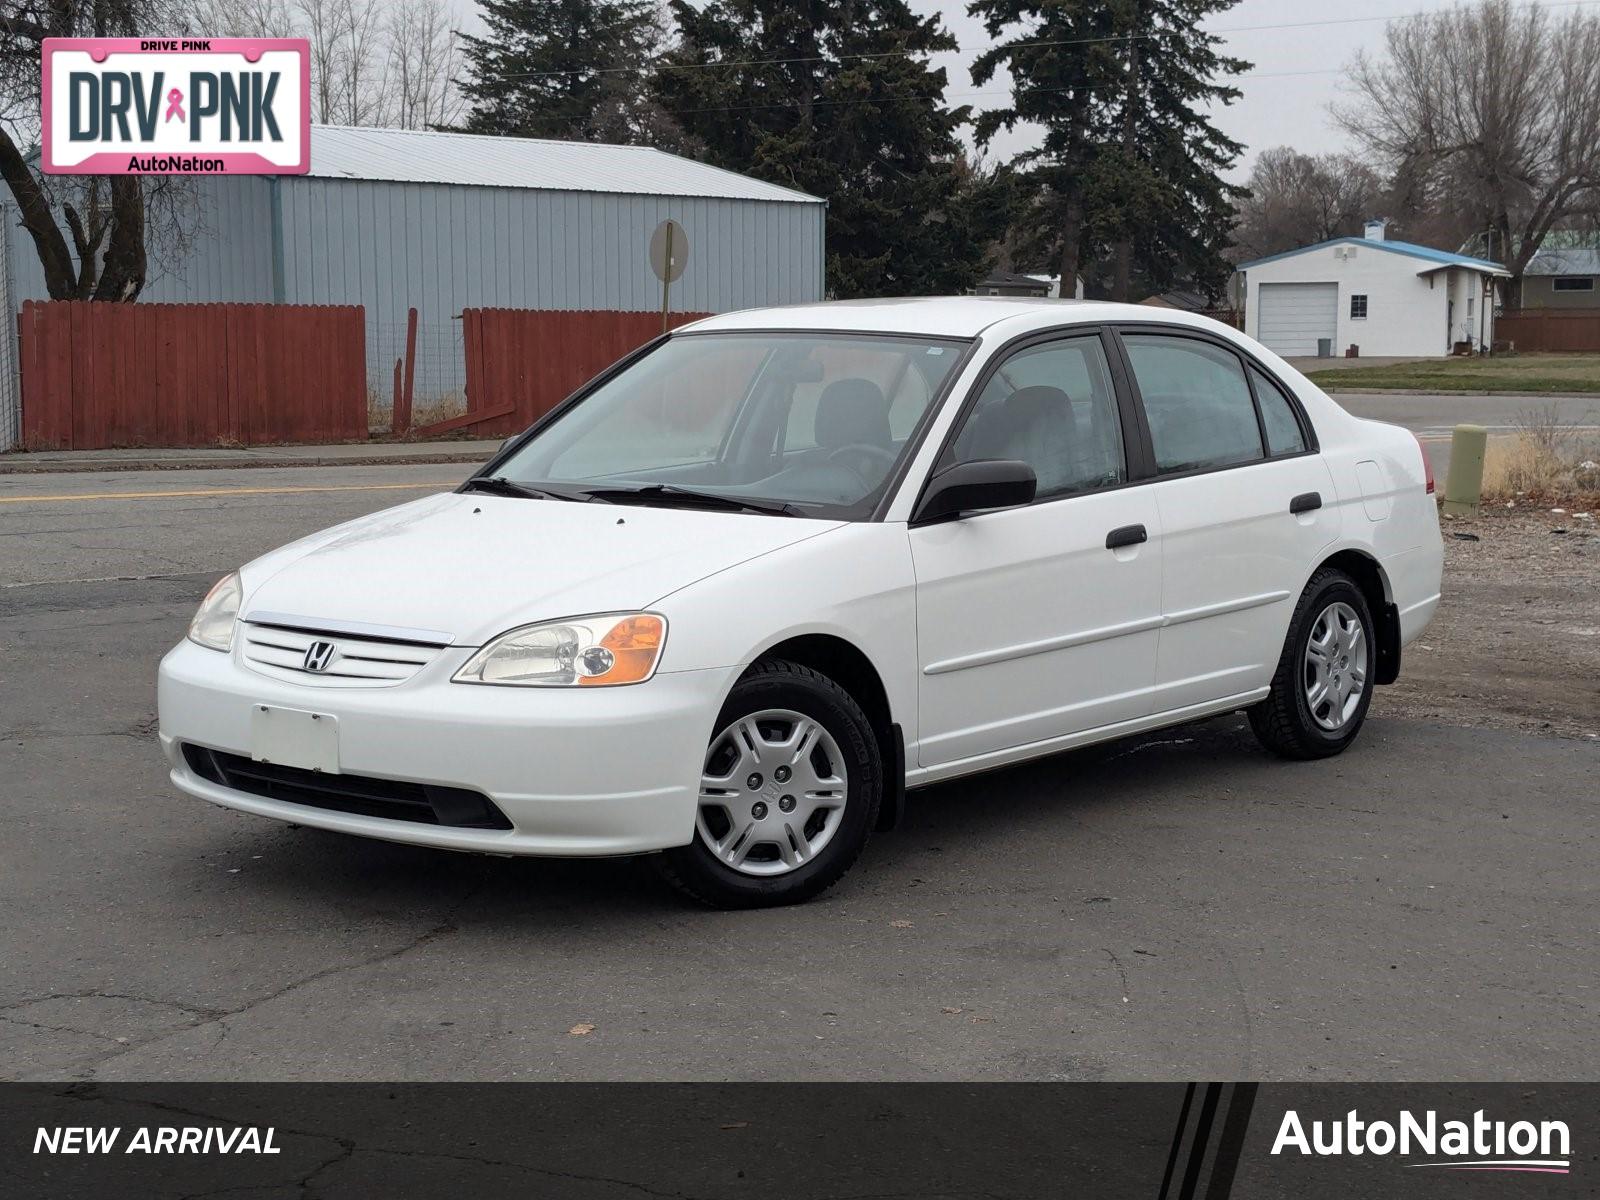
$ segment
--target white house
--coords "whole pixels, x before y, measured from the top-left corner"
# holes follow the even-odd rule
[[[1496,280],[1510,277],[1501,264],[1414,244],[1385,239],[1383,222],[1368,222],[1364,237],[1346,236],[1241,264],[1245,285],[1245,332],[1282,356],[1344,355],[1348,347],[1357,345],[1361,356],[1445,356],[1460,342],[1475,348],[1492,345]]]

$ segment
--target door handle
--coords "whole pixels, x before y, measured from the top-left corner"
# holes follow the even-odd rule
[[[1314,491],[1295,496],[1290,502],[1289,510],[1292,515],[1296,515],[1317,510],[1322,507],[1322,499],[1319,493]]]
[[[1108,533],[1105,543],[1107,549],[1115,549],[1145,543],[1148,539],[1148,534],[1146,528],[1143,524],[1137,524],[1117,528]]]

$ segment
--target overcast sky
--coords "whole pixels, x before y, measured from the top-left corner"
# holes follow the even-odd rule
[[[1285,143],[1312,154],[1345,148],[1345,139],[1329,119],[1328,105],[1338,97],[1345,66],[1359,49],[1380,49],[1387,19],[1454,6],[1447,0],[1343,0],[1335,5],[1313,0],[1241,0],[1234,8],[1213,18],[1207,27],[1226,36],[1225,51],[1254,65],[1237,83],[1243,98],[1215,114],[1219,129],[1247,146],[1235,175],[1242,179],[1258,151]],[[945,6],[913,0],[914,9],[940,13],[961,44],[961,52],[938,56],[949,72],[951,100],[983,108],[1003,105],[1005,82],[992,80],[981,89],[973,85],[966,66],[989,41],[980,21],[965,15],[965,5]],[[1029,135],[1020,129],[1011,135],[999,134],[991,145],[994,157],[1004,159],[1029,145]]]

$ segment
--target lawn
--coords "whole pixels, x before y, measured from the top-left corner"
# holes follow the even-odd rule
[[[1488,357],[1442,358],[1403,363],[1308,372],[1308,378],[1329,391],[1354,388],[1411,389],[1430,392],[1547,393],[1600,393],[1600,354],[1511,354]]]

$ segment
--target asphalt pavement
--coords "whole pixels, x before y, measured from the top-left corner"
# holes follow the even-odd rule
[[[0,477],[0,764],[10,824],[0,844],[0,1077],[11,1079],[1137,1079],[1394,1080],[1587,1079],[1595,1076],[1597,837],[1591,815],[1600,744],[1392,719],[1380,690],[1369,726],[1349,754],[1320,764],[1283,764],[1260,753],[1237,717],[1138,738],[914,794],[904,828],[876,840],[855,872],[818,903],[788,910],[731,914],[701,911],[664,890],[637,861],[555,862],[477,858],[344,838],[219,810],[172,790],[155,741],[154,668],[216,576],[296,534],[454,484],[467,466],[433,465]]]
[[[1530,426],[1567,430],[1590,441],[1600,440],[1600,397],[1546,397],[1533,394],[1490,396],[1460,395],[1335,393],[1332,399],[1357,416],[1399,424],[1417,433],[1427,451],[1441,489],[1448,469],[1452,432],[1458,424],[1478,424],[1487,429],[1491,440],[1515,437],[1519,431]]]

